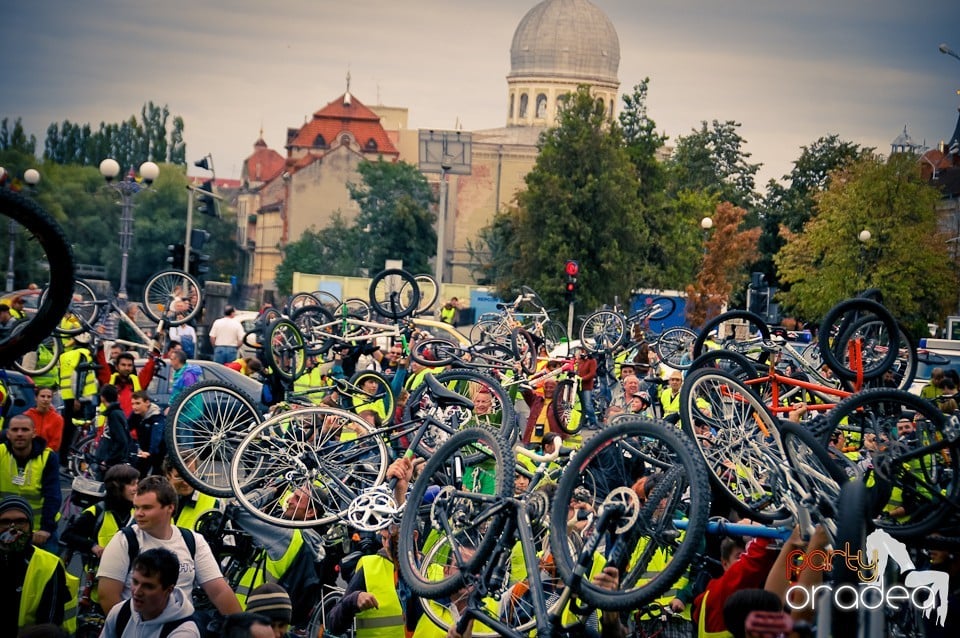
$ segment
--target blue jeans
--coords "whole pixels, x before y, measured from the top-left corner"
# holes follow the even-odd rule
[[[580,394],[581,410],[587,422],[590,427],[597,427],[598,423],[593,403],[592,390],[581,390]]]
[[[214,351],[214,360],[216,363],[225,364],[236,360],[238,356],[238,348],[230,346],[215,346]]]

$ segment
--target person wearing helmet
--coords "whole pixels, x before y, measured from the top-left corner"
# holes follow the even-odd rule
[[[631,414],[641,416],[648,418],[654,418],[651,395],[646,391],[641,391],[632,394],[631,400],[628,405],[628,412]]]

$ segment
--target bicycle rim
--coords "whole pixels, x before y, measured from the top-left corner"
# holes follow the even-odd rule
[[[198,281],[190,274],[176,270],[166,270],[155,274],[150,278],[144,288],[143,297],[143,311],[154,321],[162,321],[169,326],[176,326],[191,320],[198,314],[202,306],[202,290]]]

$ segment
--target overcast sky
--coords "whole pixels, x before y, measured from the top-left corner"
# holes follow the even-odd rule
[[[514,29],[536,0],[91,0],[30,0],[5,3],[0,18],[0,117],[20,118],[41,147],[47,125],[67,119],[75,123],[120,122],[151,100],[184,117],[189,162],[212,152],[219,177],[236,177],[262,126],[267,145],[283,153],[285,131],[343,93],[349,69],[352,93],[364,103],[408,107],[410,128],[453,128],[459,118],[466,131],[504,126],[510,46]],[[937,45],[945,42],[960,52],[960,2],[919,0],[593,0],[614,22],[621,42],[621,93],[650,76],[649,114],[672,139],[714,119],[739,121],[752,162],[763,164],[757,186],[788,172],[801,147],[828,133],[888,153],[890,142],[907,126],[911,136],[932,146],[953,134],[960,102],[960,61],[940,53]]]

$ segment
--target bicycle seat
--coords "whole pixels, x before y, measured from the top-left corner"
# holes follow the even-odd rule
[[[502,303],[498,303],[494,306],[499,310],[504,310],[511,306],[508,304]]]
[[[472,410],[474,406],[472,401],[466,397],[451,390],[442,385],[434,376],[427,374],[425,380],[431,394],[441,407],[462,407],[468,410]]]

